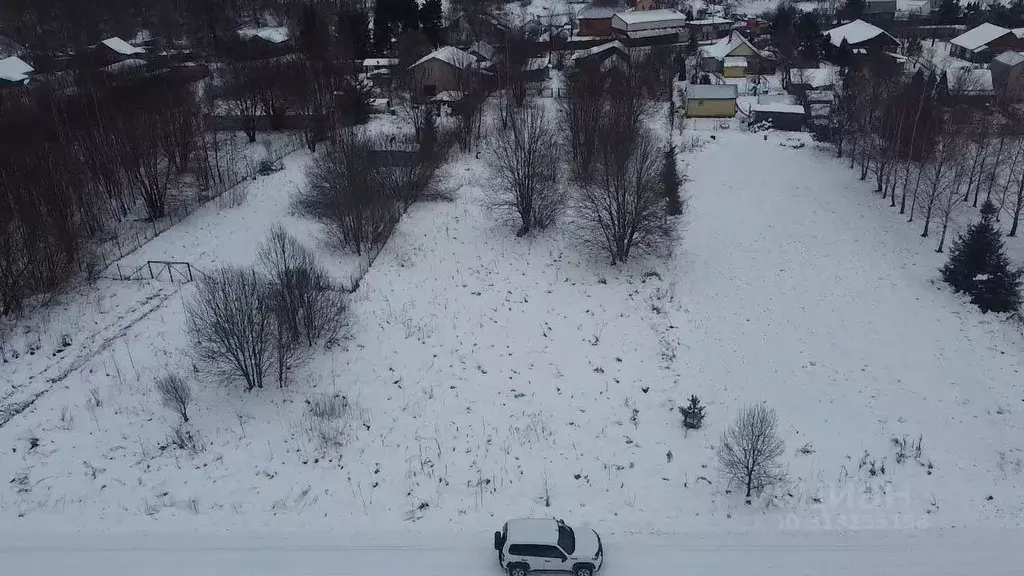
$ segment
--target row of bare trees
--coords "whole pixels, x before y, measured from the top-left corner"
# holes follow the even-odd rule
[[[1021,131],[1021,119],[1012,107],[996,106],[994,110],[975,105],[963,96],[977,91],[982,86],[972,86],[973,78],[967,68],[955,78],[944,80],[918,72],[910,77],[889,69],[869,67],[845,70],[836,88],[832,122],[832,138],[838,156],[848,156],[851,168],[858,167],[861,180],[872,179],[878,193],[911,222],[920,219],[922,238],[938,232],[937,252],[945,249],[951,220],[962,206],[991,200],[1010,222],[1010,236],[1016,235],[1024,202],[1024,135]]]
[[[81,257],[86,241],[100,237],[112,223],[140,215],[152,220],[163,218],[170,212],[175,185],[190,178],[208,187],[215,176],[209,162],[202,107],[193,87],[165,75],[147,75],[112,85],[85,87],[69,91],[42,82],[29,90],[6,92],[0,106],[0,245],[0,315],[14,311],[27,295],[55,288],[67,278]]]
[[[607,72],[583,68],[575,71],[567,78],[565,98],[552,111],[541,101],[526,99],[517,107],[515,97],[501,100],[500,105],[507,108],[495,121],[489,150],[490,165],[498,182],[490,197],[492,205],[515,222],[518,237],[549,226],[564,214],[573,234],[585,243],[609,256],[612,264],[626,262],[633,253],[669,250],[676,227],[674,218],[682,213],[685,203],[679,201],[674,149],[667,155],[647,126],[653,109],[648,92],[642,88],[643,71],[635,67]],[[666,170],[665,161],[672,161],[671,170]],[[563,138],[556,133],[556,121]]]
[[[359,81],[351,66],[330,61],[312,60],[299,55],[264,60],[229,62],[224,65],[217,95],[229,111],[241,119],[243,129],[251,143],[256,141],[258,117],[268,118],[271,130],[283,128],[288,114],[303,119],[302,128],[307,146],[314,151],[317,143],[329,137],[336,127],[357,124],[367,121],[370,112],[369,87]]]

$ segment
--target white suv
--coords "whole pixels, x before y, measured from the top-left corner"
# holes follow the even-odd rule
[[[525,576],[532,571],[546,572],[550,571],[571,572],[576,576],[591,576],[600,569],[603,563],[603,549],[601,539],[595,531],[588,529],[575,531],[559,519],[510,519],[503,527],[502,531],[494,533],[494,546],[497,551],[500,566],[508,571],[509,576]]]

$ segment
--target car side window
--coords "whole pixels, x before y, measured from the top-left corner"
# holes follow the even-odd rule
[[[517,556],[530,556],[530,546],[524,545],[515,544],[509,546],[509,554]]]
[[[542,546],[537,546],[538,550],[537,556],[546,558],[559,559],[559,560],[563,559],[564,555],[557,547],[548,545]]]

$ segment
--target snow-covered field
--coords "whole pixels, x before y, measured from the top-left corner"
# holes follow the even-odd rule
[[[691,209],[673,256],[611,269],[603,258],[585,254],[563,229],[520,240],[490,216],[483,198],[492,180],[484,161],[464,154],[449,167],[444,181],[455,201],[415,204],[354,294],[348,338],[317,356],[289,388],[244,393],[238,384],[196,382],[183,328],[183,307],[195,286],[155,282],[104,282],[65,297],[60,309],[32,322],[39,348],[3,363],[3,397],[35,402],[0,428],[0,517],[13,530],[324,530],[346,533],[365,530],[444,534],[463,530],[487,547],[487,534],[509,516],[552,515],[587,522],[610,534],[846,529],[996,528],[1020,525],[1024,507],[1024,448],[1020,334],[1000,316],[981,315],[935,280],[943,257],[899,219],[880,208],[871,188],[826,151],[779,146],[787,135],[691,130],[700,147],[685,153]],[[342,281],[353,262],[321,244],[314,226],[287,214],[287,200],[301,184],[307,152],[287,156],[282,171],[251,182],[236,205],[208,206],[140,251],[132,262],[168,258],[215,265],[250,263],[271,222],[281,221],[316,251]],[[738,408],[765,400],[778,411],[791,484],[747,507],[716,473],[713,447]],[[167,446],[167,436],[177,419],[158,404],[152,381],[170,370],[192,379],[198,394],[191,422],[205,449],[193,454]],[[324,452],[306,432],[306,400],[320,394],[344,395],[350,408],[344,447]],[[705,428],[685,434],[675,406],[696,393],[709,405]],[[922,439],[921,456],[897,464],[894,438]],[[69,350],[52,355],[62,331],[72,336]]]

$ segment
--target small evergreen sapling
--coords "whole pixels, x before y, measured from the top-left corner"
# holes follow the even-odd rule
[[[684,427],[688,429],[698,429],[701,427],[705,414],[706,407],[700,404],[699,398],[695,395],[691,395],[688,406],[679,406],[678,408],[683,418]]]
[[[951,251],[949,261],[940,269],[943,280],[952,286],[955,291],[970,294],[972,302],[983,311],[1005,312],[1017,310],[1021,303],[1021,279],[1024,270],[1011,268],[1011,263],[1005,252],[1005,248],[1001,233],[995,224],[994,219],[997,209],[990,201],[986,201],[981,210],[983,218],[958,236]]]

